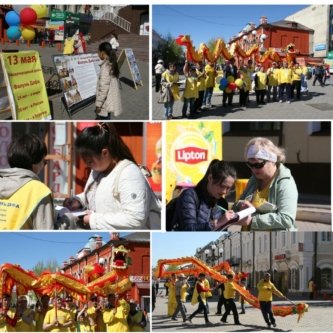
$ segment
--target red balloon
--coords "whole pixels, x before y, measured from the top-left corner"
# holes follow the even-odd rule
[[[20,17],[21,23],[23,26],[26,25],[34,25],[36,22],[37,18],[37,14],[35,10],[31,8],[27,7],[23,9],[22,9],[20,13]]]
[[[228,86],[232,91],[236,89],[237,88],[237,84],[236,86],[235,82],[230,82],[228,85]]]

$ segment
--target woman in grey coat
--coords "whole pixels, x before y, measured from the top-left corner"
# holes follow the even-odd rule
[[[112,49],[111,45],[107,42],[104,42],[99,45],[99,49],[98,54],[102,62],[100,65],[100,71],[97,83],[96,100],[96,120],[106,120],[111,119],[111,112],[115,117],[119,116],[122,112],[122,106],[120,93],[119,80],[119,69],[117,64],[116,53]]]

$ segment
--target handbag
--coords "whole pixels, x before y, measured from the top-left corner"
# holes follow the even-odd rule
[[[147,177],[152,176],[146,167],[141,167],[137,165],[142,173],[144,178],[146,182],[146,185],[150,194],[149,216],[147,222],[146,227],[151,230],[161,230],[161,216],[162,204],[160,199],[156,195],[152,189],[148,181]],[[118,189],[119,185],[119,181],[120,175],[125,168],[129,165],[133,163],[132,161],[126,160],[119,171],[114,184],[113,196],[119,200],[119,191]]]

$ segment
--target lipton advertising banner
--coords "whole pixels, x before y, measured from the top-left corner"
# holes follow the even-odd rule
[[[51,119],[50,109],[39,55],[37,51],[21,51],[19,52],[2,53],[1,58],[2,68],[4,72],[8,88],[9,94],[13,96],[14,101],[13,105],[12,116],[14,120],[47,120]]]
[[[201,122],[187,121],[173,121],[166,123],[166,198],[168,202],[172,197],[172,193],[176,186],[187,187],[195,186],[204,175],[212,159],[222,159],[222,122],[210,121]]]

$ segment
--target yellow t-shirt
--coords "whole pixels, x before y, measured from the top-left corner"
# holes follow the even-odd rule
[[[300,81],[301,79],[302,72],[303,72],[301,68],[299,68],[295,69],[297,68],[293,69],[292,74],[293,74],[292,76],[292,80],[295,81]]]
[[[235,297],[235,289],[232,281],[229,281],[225,283],[224,298],[227,299],[234,299]]]
[[[195,77],[187,77],[186,80],[185,84],[185,88],[183,96],[183,98],[189,99],[194,98],[198,98],[198,79]]]
[[[267,78],[267,74],[263,72],[258,71],[256,75],[257,75],[257,83],[256,90],[265,90],[266,88]]]
[[[203,74],[200,70],[196,69],[196,71],[198,78],[198,84],[197,82],[198,91],[202,91],[205,90],[205,78]]]
[[[281,68],[279,71],[279,84],[289,83],[290,84],[292,80],[292,73],[291,69],[287,68]]]
[[[0,315],[0,332],[14,332],[16,331],[15,327],[12,326],[8,324],[5,316],[4,315]],[[8,317],[12,319],[15,317],[15,309],[9,309],[7,312]]]
[[[172,83],[171,90],[174,100],[180,100],[179,89],[179,88],[178,84],[176,84],[179,80],[179,74],[176,72],[172,74],[169,70],[167,70],[162,74],[162,78],[164,78],[168,83]]]
[[[268,85],[273,87],[278,85],[279,69],[277,68],[271,68],[267,71],[268,79]]]
[[[23,313],[23,316],[28,317],[30,317],[32,321],[30,324],[24,321],[22,318],[18,320],[17,324],[16,324],[15,328],[17,332],[34,332],[35,330],[35,326],[33,322],[33,320],[35,316],[33,311],[29,309],[25,309]]]
[[[271,281],[267,282],[263,279],[259,281],[259,282],[257,285],[258,293],[258,297],[259,301],[272,301],[273,297],[273,292],[274,292],[280,296],[284,296],[282,294],[275,286]]]
[[[66,310],[64,309],[59,309],[58,307],[57,312],[57,319],[60,324],[63,324],[68,322],[72,320],[71,314]],[[47,312],[44,319],[44,324],[49,324],[53,323],[56,319],[55,313],[55,309],[53,308]],[[59,326],[61,327],[54,328],[49,331],[51,332],[70,332],[70,328],[68,327],[63,327]]]
[[[119,302],[119,306],[116,309],[116,313],[114,313],[114,309],[108,309],[104,310],[103,315],[103,319],[105,323],[107,328],[107,332],[129,332],[129,327],[127,322],[127,318],[129,311],[129,306],[127,302],[123,300]]]
[[[215,71],[214,67],[213,67],[208,64],[205,67],[206,78],[205,81],[205,87],[207,88],[214,87],[215,83]]]

